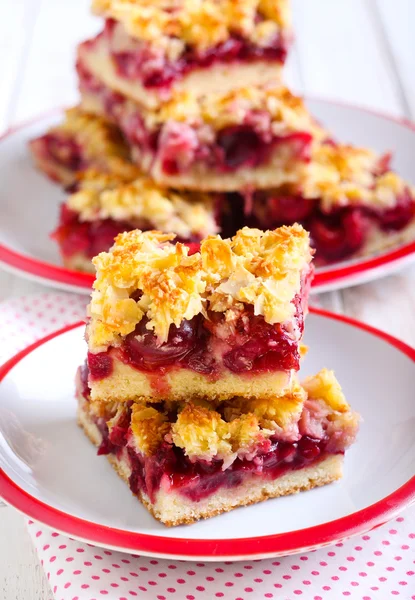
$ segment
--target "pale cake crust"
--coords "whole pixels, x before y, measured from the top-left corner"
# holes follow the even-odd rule
[[[173,83],[170,89],[161,93],[147,88],[137,80],[131,80],[118,75],[108,50],[105,39],[95,39],[93,47],[84,48],[80,45],[78,52],[88,69],[92,73],[111,89],[120,93],[147,109],[157,109],[163,101],[176,95],[190,92],[200,97],[210,93],[226,93],[241,87],[261,86],[272,83],[276,84],[280,82],[282,69],[279,63],[263,60],[247,63],[218,63],[206,68],[195,69]]]
[[[210,518],[231,510],[238,507],[245,506],[269,499],[296,493],[325,485],[341,478],[344,458],[342,454],[329,456],[316,464],[286,474],[272,481],[249,479],[237,488],[223,489],[211,496],[199,502],[192,502],[174,491],[166,493],[160,488],[155,503],[151,503],[147,495],[140,492],[137,497],[155,518],[168,526],[174,526],[193,523],[201,519]],[[93,422],[84,408],[78,407],[78,422],[94,445],[99,446],[102,440],[102,436],[98,428]],[[131,472],[127,460],[108,454],[107,459],[121,477],[127,484]]]
[[[189,369],[181,368],[168,370],[163,376],[155,372],[153,376],[138,370],[113,357],[113,370],[112,374],[100,380],[91,382],[91,400],[96,401],[110,401],[123,402],[144,398],[148,401],[156,402],[167,397],[171,400],[181,400],[189,396],[223,401],[238,395],[243,395],[252,398],[268,398],[283,394],[290,388],[292,380],[291,374],[283,371],[263,374],[259,374],[254,377],[233,374],[232,372],[222,372],[220,377],[217,381]]]

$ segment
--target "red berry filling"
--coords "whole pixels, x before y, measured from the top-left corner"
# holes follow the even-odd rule
[[[116,25],[114,21],[108,19],[104,31],[96,39],[107,36],[111,56],[116,66],[118,75],[129,80],[139,80],[144,87],[151,89],[167,90],[175,83],[194,70],[208,68],[219,63],[251,62],[261,60],[284,63],[287,55],[288,43],[282,36],[275,36],[267,46],[257,46],[240,36],[234,35],[224,42],[201,52],[188,46],[182,54],[175,60],[170,60],[161,52],[148,44],[137,44],[135,49],[120,52],[112,48],[112,41]],[[91,40],[88,45],[93,46],[95,40]]]
[[[310,151],[312,136],[305,132],[279,136],[273,134],[268,116],[258,111],[252,111],[241,125],[224,128],[217,133],[210,131],[210,135],[214,137],[213,141],[206,141],[206,129],[201,131],[186,122],[168,121],[160,129],[148,130],[138,109],[133,111],[125,99],[102,84],[88,71],[80,60],[77,66],[81,90],[92,94],[99,99],[108,118],[115,120],[132,147],[137,157],[143,157],[147,152],[151,155],[156,154],[163,170],[166,174],[175,175],[186,171],[196,163],[203,162],[221,172],[231,172],[243,167],[255,167],[268,162],[272,150],[280,145],[284,147],[281,153],[284,161],[295,160],[307,162],[310,158]]]
[[[300,295],[295,298],[296,312],[293,321],[293,329],[297,328],[297,334],[290,333],[281,324],[269,325],[262,316],[254,316],[250,307],[231,325],[225,322],[223,315],[212,312],[208,321],[199,315],[190,320],[184,320],[179,327],[171,324],[168,339],[165,343],[159,344],[153,332],[146,328],[147,320],[143,318],[134,331],[126,337],[121,347],[107,352],[108,356],[115,356],[130,366],[138,370],[158,374],[161,378],[168,368],[186,368],[216,378],[225,370],[240,374],[261,373],[281,371],[299,370],[299,357],[298,340],[303,328],[303,308]],[[90,362],[89,366],[93,379],[100,379],[106,376]]]
[[[142,222],[129,223],[125,221],[116,221],[112,219],[98,219],[94,221],[80,221],[77,212],[70,210],[64,203],[61,208],[60,219],[60,223],[58,227],[52,234],[52,238],[58,242],[61,252],[64,257],[70,257],[77,254],[80,254],[90,259],[102,252],[108,251],[114,243],[114,239],[119,233],[138,228],[145,230],[152,229],[152,224],[144,221]],[[184,243],[188,245],[190,254],[198,251],[200,243],[200,236],[193,236],[188,239],[177,237],[177,241]]]
[[[51,133],[47,133],[34,141],[43,160],[48,160],[74,172],[78,171],[85,167],[82,153],[82,149],[73,139],[62,135]]]
[[[372,210],[366,206],[353,206],[337,208],[328,213],[322,212],[319,199],[307,199],[299,195],[267,196],[260,192],[256,194],[253,203],[253,214],[246,219],[249,225],[264,228],[273,228],[298,222],[310,231],[312,244],[317,250],[316,263],[329,263],[349,258],[362,249],[366,241],[370,227],[375,226],[385,231],[399,231],[408,225],[415,217],[415,200],[407,188],[398,199],[395,207],[383,210]],[[232,201],[236,210],[241,212],[241,205]]]
[[[128,453],[131,470],[129,482],[132,492],[136,494],[142,491],[154,502],[156,494],[161,486],[175,490],[192,501],[197,502],[210,496],[221,488],[230,488],[238,486],[247,478],[258,476],[273,480],[291,470],[297,470],[324,458],[329,454],[326,450],[328,439],[316,439],[304,435],[296,442],[284,442],[276,440],[268,440],[258,452],[253,460],[237,458],[229,468],[222,470],[223,460],[213,460],[209,462],[198,460],[191,462],[181,449],[164,441],[155,454],[151,456],[144,456],[128,446]],[[104,419],[97,419],[96,423],[103,436],[103,440],[98,450],[99,455],[112,453],[117,454],[127,445],[129,422],[129,410],[126,415],[109,434]]]

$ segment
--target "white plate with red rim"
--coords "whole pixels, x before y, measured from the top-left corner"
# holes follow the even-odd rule
[[[48,237],[58,223],[58,207],[65,197],[64,192],[56,185],[50,182],[33,167],[27,146],[29,140],[43,133],[62,118],[62,111],[56,110],[53,114],[39,118],[5,133],[0,140],[0,172],[2,183],[0,191],[0,265],[21,275],[58,288],[89,294],[93,279],[91,275],[68,270],[62,266],[56,244]],[[401,176],[413,182],[413,158],[415,154],[415,125],[404,120],[399,120],[364,109],[326,100],[313,99],[307,102],[312,113],[333,132],[335,137],[343,141],[371,147],[381,152],[394,151],[393,166]],[[390,274],[415,260],[415,240],[403,245],[397,246],[377,255],[346,261],[317,269],[313,287],[313,292],[322,292],[359,284]]]
[[[27,516],[71,537],[107,548],[153,556],[195,560],[237,560],[285,555],[312,550],[370,530],[392,518],[415,500],[415,456],[413,384],[415,371],[415,351],[398,340],[356,321],[319,310],[313,310],[308,317],[305,342],[311,347],[302,369],[302,376],[319,371],[324,365],[334,369],[353,408],[360,412],[364,420],[356,444],[346,453],[344,478],[340,481],[321,488],[239,509],[189,526],[168,528],[157,522],[135,498],[103,457],[96,457],[96,450],[77,426],[75,417],[74,376],[76,368],[84,359],[86,350],[81,323],[72,325],[37,342],[6,363],[0,370],[0,496]]]

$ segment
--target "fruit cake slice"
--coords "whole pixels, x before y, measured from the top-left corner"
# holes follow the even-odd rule
[[[246,216],[246,222],[257,227],[275,227],[299,222],[311,233],[311,242],[316,251],[316,264],[325,264],[358,256],[374,253],[401,242],[415,240],[415,192],[413,187],[390,169],[390,155],[379,155],[370,150],[349,145],[323,144],[314,149],[306,177],[294,186],[286,186],[280,189],[254,192],[250,200],[250,214]],[[235,207],[235,220],[238,212]]]
[[[81,51],[88,69],[102,80],[108,87],[125,95],[147,108],[154,108],[179,93],[190,90],[202,96],[215,91],[226,92],[242,85],[258,85],[279,80],[281,67],[285,61],[291,38],[289,0],[210,0],[177,2],[172,0],[155,0],[151,2],[147,0],[93,0],[93,11],[107,18],[104,30],[98,36],[81,44]]]
[[[300,346],[312,272],[308,233],[299,225],[263,232],[256,229],[243,228],[231,240],[211,235],[201,243],[200,251],[190,256],[188,248],[181,243],[171,243],[175,236],[155,231],[142,232],[138,230],[118,235],[110,253],[102,253],[93,259],[97,272],[89,312],[89,321],[87,327],[89,383],[93,400],[122,402],[137,398],[182,400],[188,398],[225,399],[240,395],[268,397],[277,395],[291,385],[292,374],[299,369]]]
[[[111,172],[126,178],[132,178],[139,173],[138,168],[134,166],[130,159],[130,151],[119,129],[113,124],[99,116],[86,113],[78,107],[74,107],[65,111],[65,117],[62,123],[53,127],[45,134],[30,141],[29,146],[36,166],[51,179],[67,187],[71,186],[76,180],[77,172],[93,167],[105,172]]]
[[[240,191],[246,188],[268,188],[298,181],[306,170],[313,146],[318,142],[327,138],[328,134],[312,118],[301,99],[292,95],[287,89],[280,86],[239,88],[227,93],[213,93],[200,98],[191,92],[183,92],[157,109],[149,110],[113,91],[87,70],[81,55],[77,65],[81,96],[81,104],[84,110],[113,121],[121,130],[129,142],[135,162],[158,183],[169,187],[210,191]]]
[[[157,229],[166,232],[174,232],[180,241],[187,244],[192,250],[197,250],[201,239],[218,231],[215,215],[220,213],[219,198],[196,192],[177,192],[160,187],[144,176],[136,177],[129,181],[119,175],[90,170],[79,174],[73,191],[61,208],[59,224],[52,237],[58,242],[65,267],[88,272],[95,272],[91,259],[101,252],[108,251],[119,233],[139,228],[143,230]]]
[[[120,404],[91,402],[85,370],[80,368],[77,380],[78,422],[98,449],[98,454],[105,455],[138,498],[157,519],[169,526],[191,523],[203,518],[209,518],[242,506],[324,485],[341,478],[345,450],[353,443],[359,426],[359,416],[351,410],[332,372],[325,370],[305,381],[303,387],[297,383],[282,396],[259,399],[234,398],[218,405],[195,400],[177,404],[170,401],[149,405],[141,402]]]

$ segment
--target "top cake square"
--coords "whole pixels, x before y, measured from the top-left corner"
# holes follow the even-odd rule
[[[191,397],[220,400],[238,396],[261,397],[274,396],[291,385],[292,374],[299,369],[300,345],[312,272],[309,236],[300,225],[263,232],[256,229],[243,228],[231,240],[211,235],[201,243],[200,251],[189,256],[187,247],[180,243],[173,244],[174,235],[153,231],[142,232],[138,230],[119,235],[110,253],[102,253],[94,259],[97,274],[89,310],[89,322],[87,326],[89,383],[92,401],[127,401],[139,398],[185,400]]]
[[[285,61],[291,38],[289,0],[152,0],[92,0],[93,11],[107,19],[104,30],[97,36],[84,44],[86,60],[90,70],[102,78],[105,84],[148,108],[153,108],[178,93],[190,90],[200,96],[215,91],[225,92],[242,85],[258,85],[279,80],[281,67]]]

